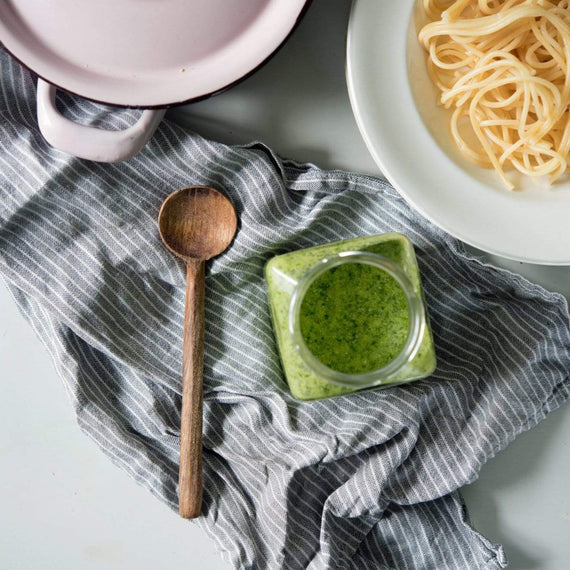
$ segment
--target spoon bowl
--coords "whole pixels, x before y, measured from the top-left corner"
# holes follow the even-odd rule
[[[166,198],[159,212],[158,223],[159,232],[166,247],[173,253],[185,261],[187,269],[186,294],[184,325],[182,377],[182,404],[180,434],[179,497],[179,514],[184,518],[194,518],[200,515],[202,499],[202,416],[205,273],[205,261],[223,252],[230,244],[237,230],[237,218],[233,205],[225,196],[215,189],[203,186],[192,186],[175,191]]]
[[[175,191],[166,198],[161,207],[158,220],[159,230],[162,239],[168,249],[186,262],[190,262],[194,260],[208,260],[223,252],[230,244],[236,232],[237,226],[237,217],[233,205],[225,196],[215,189],[204,186],[192,186]]]

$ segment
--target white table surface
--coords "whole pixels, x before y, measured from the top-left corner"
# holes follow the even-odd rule
[[[212,541],[195,524],[180,519],[111,463],[78,428],[63,385],[35,334],[19,313],[7,290],[0,284],[0,570],[56,570],[192,568],[203,570],[226,570],[230,567],[220,558]],[[228,143],[265,142],[282,155],[329,168],[339,168],[380,175],[359,134],[349,105],[344,74],[344,48],[349,1],[316,0],[290,40],[267,65],[240,85],[214,98],[169,113],[207,137]],[[570,410],[565,405],[534,429],[523,435],[483,468],[479,480],[463,490],[474,526],[492,541],[504,544],[511,568],[517,570],[563,570],[570,559],[570,494],[568,485],[570,469]],[[570,298],[570,268],[534,266],[487,256],[486,260],[512,270]]]

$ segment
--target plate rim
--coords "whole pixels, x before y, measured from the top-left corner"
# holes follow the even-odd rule
[[[355,68],[358,64],[355,60],[355,50],[353,46],[358,32],[357,26],[359,17],[357,11],[365,4],[367,0],[352,0],[347,29],[345,74],[349,99],[355,120],[358,128],[367,148],[382,174],[393,185],[395,189],[416,212],[440,229],[457,239],[481,251],[508,259],[538,265],[561,266],[570,266],[570,246],[566,256],[550,256],[546,255],[539,257],[528,255],[495,245],[483,242],[450,226],[445,220],[438,219],[426,211],[407,191],[400,182],[400,176],[394,174],[392,167],[387,163],[383,154],[372,141],[370,129],[367,125],[366,116],[364,105],[358,91]],[[408,23],[417,0],[406,0],[405,5],[409,8]]]

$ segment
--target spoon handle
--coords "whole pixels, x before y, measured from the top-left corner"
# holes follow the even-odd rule
[[[203,388],[204,323],[205,267],[205,263],[198,260],[187,264],[187,276],[183,352],[182,397],[179,482],[179,515],[184,518],[195,518],[200,515],[202,498],[202,410]]]

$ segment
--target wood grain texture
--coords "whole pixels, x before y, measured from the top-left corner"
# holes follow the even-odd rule
[[[230,244],[235,234],[237,226],[237,216],[232,204],[225,196],[215,189],[203,186],[193,186],[176,191],[168,196],[161,208],[159,215],[159,230],[162,238],[167,248],[186,262],[196,259],[207,260],[223,252]]]
[[[201,260],[187,263],[187,276],[183,347],[182,396],[179,483],[179,515],[185,518],[194,518],[200,515],[202,496],[202,421],[203,375],[204,315],[205,285],[205,263]]]
[[[202,422],[205,274],[205,261],[223,252],[230,244],[237,230],[237,218],[235,210],[230,201],[217,190],[203,186],[192,186],[175,191],[166,198],[159,212],[158,225],[161,238],[168,249],[187,263],[187,274],[183,350],[181,432],[179,478],[179,514],[185,518],[194,518],[200,515],[202,496]]]

